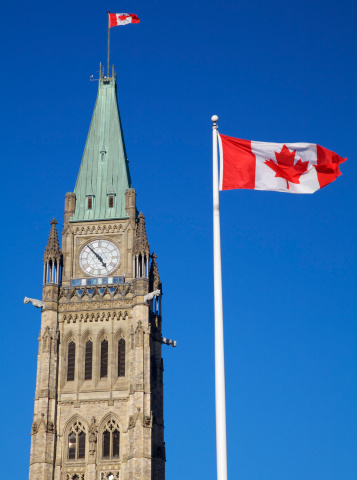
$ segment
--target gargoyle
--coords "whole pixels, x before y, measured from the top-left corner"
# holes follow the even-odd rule
[[[31,303],[37,308],[39,308],[44,307],[45,303],[40,300],[30,298],[26,297],[24,299],[24,303],[26,304]]]
[[[156,290],[144,296],[144,300],[145,302],[148,301],[152,300],[155,297],[159,296],[161,293],[161,291],[160,290]]]

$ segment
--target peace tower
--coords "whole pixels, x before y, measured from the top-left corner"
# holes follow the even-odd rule
[[[100,67],[98,94],[74,193],[66,193],[61,251],[57,234],[56,221],[52,220],[48,242],[44,252],[43,295],[42,302],[29,300],[42,306],[33,425],[32,424],[29,480],[165,480],[165,454],[163,408],[163,362],[161,352],[161,343],[176,343],[161,337],[161,305],[162,289],[155,254],[151,254],[146,232],[144,215],[136,209],[136,192],[132,187],[116,95],[116,76],[113,68],[111,77],[104,77],[104,68]]]

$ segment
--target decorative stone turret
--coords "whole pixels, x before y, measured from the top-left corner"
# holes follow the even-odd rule
[[[161,316],[161,307],[162,285],[160,278],[158,268],[156,261],[157,255],[153,252],[152,256],[152,260],[150,268],[149,279],[149,291],[154,292],[158,290],[160,291],[160,295],[155,296],[151,301],[150,306],[151,311],[156,315]]]
[[[156,260],[157,256],[153,251],[152,258],[152,260],[150,269],[149,280],[149,290],[151,291],[160,290],[160,291],[162,295],[162,283],[161,283],[157,264]]]
[[[135,189],[131,188],[130,188],[126,190],[125,195],[125,207],[126,211],[130,218],[131,222],[135,223],[136,211],[136,193]]]
[[[133,250],[133,268],[134,278],[148,278],[149,268],[150,246],[148,242],[145,226],[145,217],[141,212],[138,217],[138,221],[136,229],[136,233],[134,241]]]
[[[72,192],[68,192],[65,196],[65,207],[64,220],[64,224],[67,225],[69,221],[75,210],[76,199],[76,195]]]
[[[60,280],[61,251],[59,245],[58,237],[56,227],[57,222],[54,218],[51,222],[52,227],[51,228],[47,244],[45,250],[43,259],[44,263],[44,271],[43,282],[44,286],[49,284],[53,284],[58,285],[60,282]]]

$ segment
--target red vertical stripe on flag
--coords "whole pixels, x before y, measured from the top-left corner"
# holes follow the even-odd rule
[[[223,160],[223,169],[222,190],[237,189],[255,189],[255,183],[256,158],[251,149],[251,141],[234,138],[224,135],[220,135],[222,143],[223,157],[221,159],[221,163]]]
[[[339,169],[339,165],[347,160],[341,157],[335,153],[323,147],[316,145],[317,153],[317,166],[315,166],[317,173],[318,181],[321,188],[334,181],[338,176],[342,175]]]
[[[117,25],[117,21],[116,14],[109,13],[110,23],[110,27],[118,26]]]

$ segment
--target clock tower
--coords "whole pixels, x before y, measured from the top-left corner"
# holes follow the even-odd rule
[[[161,306],[162,288],[155,254],[151,252],[146,232],[144,215],[136,210],[136,192],[132,187],[116,95],[116,76],[113,69],[111,77],[105,77],[101,66],[97,98],[74,192],[66,194],[61,251],[54,219],[52,224],[44,256],[43,291],[34,414],[31,436],[30,480],[165,480],[165,454],[163,408],[163,364],[161,349],[163,343],[176,344],[162,337],[161,326]]]

